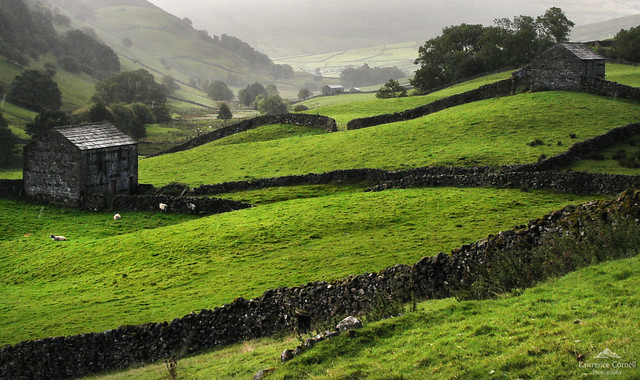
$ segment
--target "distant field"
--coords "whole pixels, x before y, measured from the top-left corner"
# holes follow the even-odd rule
[[[343,70],[348,67],[359,67],[366,63],[371,67],[389,67],[396,66],[411,75],[417,68],[412,62],[417,58],[420,44],[415,42],[409,42],[405,43],[393,44],[365,47],[356,49],[349,49],[341,51],[315,55],[301,55],[286,57],[274,58],[274,61],[279,64],[289,64],[296,70],[303,70],[312,74],[316,69],[320,69],[324,76],[333,77],[338,78]]]
[[[553,279],[526,290],[502,296],[495,300],[458,302],[454,298],[419,302],[415,311],[407,309],[404,315],[368,324],[354,333],[324,341],[291,361],[282,364],[279,358],[283,350],[295,348],[300,342],[295,336],[268,338],[242,342],[178,361],[177,375],[196,380],[216,378],[235,379],[248,379],[264,368],[275,368],[269,379],[333,379],[384,378],[389,379],[466,378],[600,378],[593,375],[593,368],[580,368],[577,356],[585,363],[611,363],[613,359],[605,360],[594,358],[607,347],[620,356],[619,362],[634,362],[640,349],[640,342],[635,338],[638,329],[637,308],[640,298],[636,289],[640,288],[640,257],[608,262],[574,272],[561,278]],[[154,380],[168,374],[163,362],[142,367],[88,378],[106,380],[129,379]],[[610,378],[637,379],[639,368],[619,368],[619,374]]]
[[[542,155],[550,156],[566,150],[572,143],[601,134],[613,128],[640,121],[639,104],[581,93],[559,92],[542,92],[487,100],[449,109],[418,119],[352,131],[283,139],[246,144],[224,145],[208,144],[188,151],[140,160],[140,182],[162,185],[174,181],[196,185],[229,181],[355,168],[403,169],[415,167],[438,165],[456,166],[499,165],[534,162]],[[543,141],[544,145],[531,147],[526,144],[537,139]],[[356,112],[366,112],[369,108],[361,108]],[[574,140],[568,136],[573,133],[578,137]],[[468,136],[474,136],[471,143]]]
[[[522,223],[568,204],[581,203],[592,198],[541,191],[522,192],[518,190],[438,188],[385,191],[377,193],[344,191],[316,198],[298,199],[263,205],[251,209],[199,218],[158,213],[123,212],[123,219],[115,223],[109,213],[90,213],[0,199],[0,311],[4,318],[0,330],[0,345],[37,338],[106,330],[120,325],[166,321],[203,308],[213,308],[240,296],[252,298],[271,288],[303,284],[309,281],[338,279],[354,274],[375,271],[400,263],[410,264],[423,257],[446,251]],[[66,235],[68,242],[53,242],[47,237],[51,234]]]

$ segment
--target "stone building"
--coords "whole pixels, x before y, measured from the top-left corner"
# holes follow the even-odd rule
[[[326,96],[335,95],[344,93],[344,86],[338,85],[325,85],[322,89],[322,94]]]
[[[590,49],[587,45],[578,43],[559,43],[541,54],[532,61],[526,68],[519,72],[519,76],[525,76],[529,83],[530,91],[558,90],[580,91],[581,87],[581,77],[587,77],[605,79],[605,59]]]
[[[137,142],[108,122],[57,127],[33,139],[25,146],[24,153],[23,186],[26,196],[42,197],[69,205],[76,205],[80,203],[84,194],[103,194],[134,193],[138,182],[138,151]]]

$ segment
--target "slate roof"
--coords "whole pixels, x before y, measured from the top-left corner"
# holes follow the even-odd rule
[[[81,150],[88,150],[129,145],[137,144],[137,142],[107,121],[103,123],[75,125],[56,127],[54,129]]]
[[[591,49],[587,45],[579,43],[563,43],[559,45],[561,45],[566,49],[575,55],[582,60],[604,60],[604,58],[596,53]]]

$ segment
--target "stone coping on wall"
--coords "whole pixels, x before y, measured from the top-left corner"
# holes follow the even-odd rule
[[[488,265],[506,254],[532,250],[545,244],[548,236],[580,235],[588,225],[597,221],[614,221],[610,214],[623,215],[637,220],[640,215],[640,192],[626,191],[613,200],[599,200],[576,206],[568,206],[522,225],[453,250],[451,254],[439,253],[434,256],[426,256],[413,265],[396,265],[375,273],[367,273],[338,280],[315,282],[296,287],[283,287],[266,291],[259,297],[252,299],[239,298],[228,304],[212,309],[205,309],[168,322],[119,327],[108,331],[26,341],[0,349],[0,378],[23,379],[39,378],[62,379],[83,376],[108,370],[122,369],[171,357],[181,357],[224,345],[293,330],[301,326],[316,326],[336,322],[348,315],[360,315],[372,310],[375,300],[381,297],[393,302],[405,302],[412,299],[430,299],[448,297],[464,282],[472,282],[478,267]]]

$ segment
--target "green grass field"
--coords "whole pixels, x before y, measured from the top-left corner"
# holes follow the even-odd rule
[[[175,181],[196,185],[238,180],[356,168],[405,169],[415,167],[438,165],[458,166],[499,165],[534,162],[542,155],[551,156],[567,149],[572,143],[601,134],[613,128],[640,121],[637,103],[579,93],[559,92],[541,92],[487,100],[449,109],[418,119],[351,131],[300,137],[294,137],[255,143],[227,145],[209,144],[187,151],[140,160],[140,182],[162,185]],[[531,147],[526,144],[538,138],[546,145]],[[474,136],[473,144],[467,143],[470,135]],[[572,133],[577,134],[577,139],[569,138]]]
[[[266,367],[276,369],[269,379],[346,379],[505,378],[539,379],[548,378],[605,378],[638,379],[639,368],[619,368],[620,373],[612,376],[594,376],[592,368],[586,368],[588,364],[613,362],[594,357],[607,348],[620,356],[619,363],[636,363],[640,345],[637,335],[640,324],[637,318],[637,308],[640,303],[640,296],[636,290],[640,287],[640,257],[596,265],[546,282],[520,293],[509,294],[495,300],[458,302],[454,299],[435,300],[419,303],[415,311],[408,310],[403,316],[371,323],[351,335],[346,334],[323,342],[289,362],[282,364],[278,358],[283,350],[295,348],[300,343],[296,337],[270,338],[244,342],[178,361],[177,375],[191,379],[247,379]],[[146,380],[166,378],[168,372],[163,362],[123,372],[91,377],[95,379],[112,380],[133,378]],[[580,354],[584,364],[582,369],[577,359]]]
[[[262,205],[251,209],[200,218],[154,213],[123,212],[123,220],[113,221],[110,214],[75,211],[0,199],[0,292],[3,323],[0,329],[0,344],[16,343],[20,340],[105,330],[122,325],[170,320],[204,308],[213,308],[240,296],[252,298],[271,288],[304,284],[310,281],[338,279],[354,274],[375,271],[400,263],[410,264],[425,256],[452,249],[522,223],[570,203],[581,203],[591,198],[540,191],[522,192],[518,190],[441,188],[388,191],[379,193],[340,191],[321,197],[303,198]],[[68,237],[68,242],[53,242],[48,237],[52,233]]]

